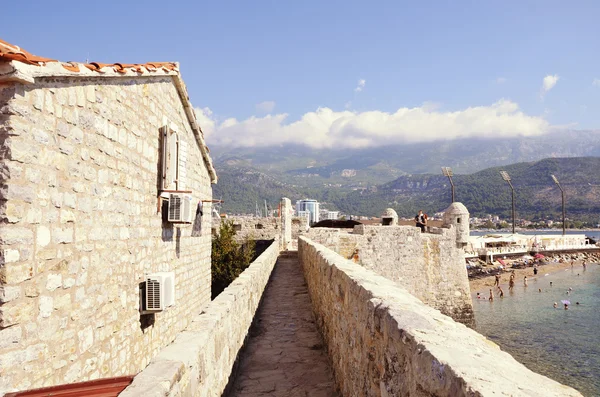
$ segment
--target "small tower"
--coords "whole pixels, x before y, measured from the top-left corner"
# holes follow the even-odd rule
[[[382,220],[382,225],[385,226],[394,226],[398,225],[398,216],[395,210],[391,208],[387,208],[383,213],[381,216]]]
[[[456,230],[456,242],[458,248],[464,248],[468,242],[470,233],[469,220],[469,213],[466,207],[461,202],[454,202],[444,211],[443,222],[443,227],[447,227],[454,226]]]

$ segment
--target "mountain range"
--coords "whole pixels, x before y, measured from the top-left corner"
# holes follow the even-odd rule
[[[487,213],[506,214],[510,206],[510,189],[499,176],[500,167],[510,173],[516,190],[519,214],[528,217],[549,216],[556,213],[556,204],[560,205],[560,193],[553,193],[554,185],[549,175],[555,173],[567,192],[569,212],[579,217],[592,214],[600,209],[594,202],[600,180],[594,172],[600,165],[600,131],[558,131],[541,136],[504,139],[464,139],[351,150],[315,149],[302,145],[272,146],[252,148],[234,148],[210,147],[219,177],[219,183],[213,187],[215,198],[224,198],[223,211],[239,213],[254,213],[255,206],[266,200],[273,207],[283,195],[294,200],[307,197],[315,198],[331,209],[338,209],[346,213],[376,216],[387,207],[394,207],[401,216],[408,216],[420,208],[430,212],[442,210],[450,201],[449,181],[440,173],[440,166],[450,166],[454,170],[457,200],[465,203],[473,214],[482,215]]]

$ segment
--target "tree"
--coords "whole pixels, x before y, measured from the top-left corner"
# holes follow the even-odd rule
[[[225,220],[221,222],[218,235],[213,238],[212,243],[211,268],[211,295],[213,300],[217,296],[234,280],[249,266],[253,258],[255,249],[255,241],[247,238],[245,242],[241,244],[235,240],[235,232],[233,222],[229,220]]]

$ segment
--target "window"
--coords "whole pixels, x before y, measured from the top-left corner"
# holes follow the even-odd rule
[[[461,223],[461,219],[459,216],[457,219],[457,223]]]
[[[177,132],[172,128],[166,125],[161,130],[162,165],[161,190],[178,190],[179,186],[179,148],[180,144]]]

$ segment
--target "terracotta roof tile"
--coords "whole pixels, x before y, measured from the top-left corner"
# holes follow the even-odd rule
[[[143,73],[145,69],[149,71],[155,71],[162,68],[165,72],[173,71],[177,71],[178,67],[176,63],[170,62],[150,62],[142,64],[134,64],[114,63],[110,64],[97,62],[89,63],[62,62],[53,59],[37,56],[15,45],[6,42],[0,39],[0,61],[16,61],[31,65],[43,66],[49,63],[60,63],[64,69],[73,72],[80,72],[80,64],[92,71],[101,72],[101,69],[108,67],[119,73],[126,73],[130,71],[139,73]]]

